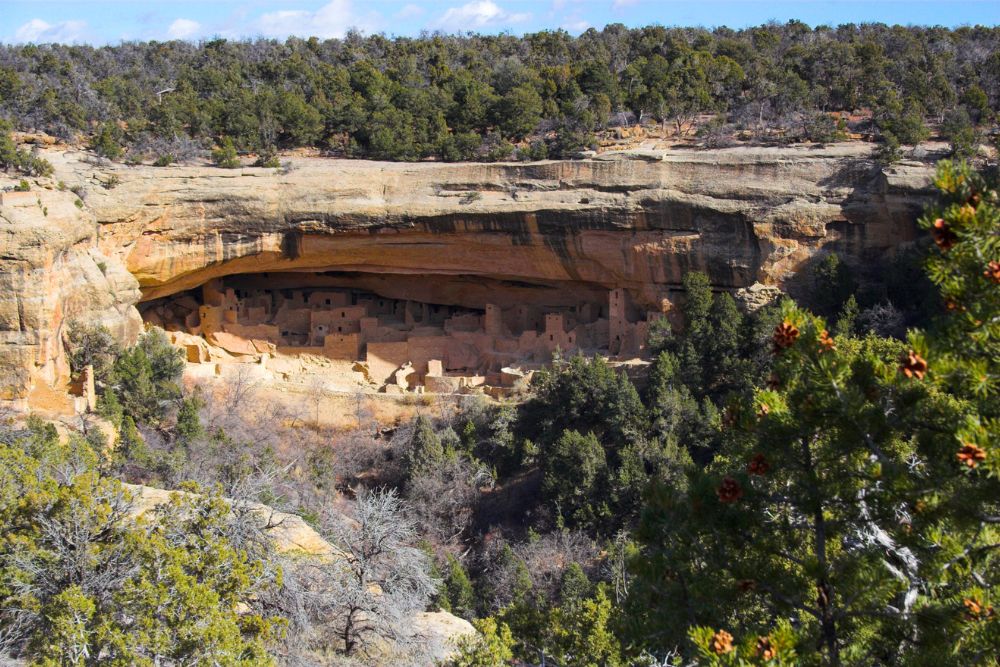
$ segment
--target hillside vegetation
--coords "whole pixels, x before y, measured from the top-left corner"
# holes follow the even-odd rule
[[[0,47],[0,114],[22,129],[42,130],[67,139],[83,134],[99,154],[112,159],[150,160],[165,165],[218,145],[217,163],[234,167],[235,151],[252,151],[269,167],[277,150],[312,145],[339,155],[394,160],[499,160],[573,156],[611,126],[654,121],[677,136],[720,146],[738,137],[755,141],[832,141],[854,133],[883,140],[888,156],[927,137],[929,123],[963,155],[971,154],[995,124],[1000,97],[1000,29],[981,27],[955,29],[890,26],[875,24],[810,27],[795,21],[740,30],[649,27],[632,29],[616,24],[573,37],[562,31],[500,36],[435,34],[414,38],[348,35],[344,39],[272,41],[130,42],[108,47],[33,45]]]

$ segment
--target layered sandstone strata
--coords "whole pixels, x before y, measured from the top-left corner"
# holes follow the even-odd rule
[[[27,192],[3,192],[0,196],[0,369],[0,399],[24,403],[33,388],[63,387],[69,376],[64,340],[70,322],[76,320],[90,324],[104,324],[124,342],[137,336],[142,323],[134,305],[141,296],[137,282],[120,261],[104,256],[98,248],[99,229],[92,212],[75,206],[77,196],[65,190],[35,188]]]
[[[882,170],[869,159],[870,146],[858,143],[819,147],[680,150],[610,154],[587,160],[512,164],[387,163],[318,159],[292,159],[290,169],[96,166],[84,161],[82,153],[48,151],[58,179],[86,189],[85,211],[48,212],[0,206],[8,238],[4,272],[12,304],[38,303],[31,321],[12,315],[20,306],[8,305],[3,323],[9,345],[2,364],[19,372],[6,375],[5,394],[23,396],[30,385],[28,366],[49,368],[67,314],[63,294],[74,296],[72,311],[88,310],[123,324],[136,321],[127,305],[140,297],[123,286],[134,277],[145,301],[174,294],[231,274],[330,272],[356,286],[391,298],[478,308],[489,302],[504,308],[527,302],[544,309],[579,303],[581,294],[600,295],[620,287],[640,311],[661,311],[687,270],[705,270],[718,289],[738,289],[757,283],[780,286],[824,250],[833,249],[854,260],[880,258],[916,236],[914,221],[929,195],[930,163],[912,162]],[[81,256],[99,252],[105,271],[94,275]],[[73,195],[52,191],[62,208],[72,207]],[[58,374],[46,369],[45,381]]]
[[[234,273],[332,269],[378,274],[428,274],[483,277],[550,285],[573,283],[625,288],[650,306],[689,269],[706,270],[717,287],[738,288],[757,282],[778,285],[821,247],[831,245],[851,256],[877,255],[914,236],[913,222],[923,203],[931,166],[914,163],[882,171],[868,159],[869,145],[844,144],[825,148],[776,148],[610,154],[599,159],[518,164],[418,164],[312,159],[293,160],[287,173],[257,168],[234,170],[200,167],[95,168],[71,154],[58,154],[58,171],[90,188],[86,202],[104,228],[103,249],[121,256],[149,299],[200,285],[211,278]],[[112,189],[96,186],[113,178],[121,182]]]

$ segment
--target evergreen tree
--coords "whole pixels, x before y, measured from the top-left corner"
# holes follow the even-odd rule
[[[592,584],[579,563],[572,562],[564,570],[561,579],[559,591],[559,601],[562,606],[568,608],[578,604],[591,595]]]
[[[239,168],[241,165],[239,158],[233,139],[229,136],[225,136],[222,141],[221,145],[216,149],[212,151],[212,158],[214,163],[219,167],[228,169]]]
[[[181,401],[176,424],[174,431],[177,442],[181,447],[188,448],[198,439],[204,435],[204,429],[201,423],[199,413],[204,404],[204,400],[196,393]]]
[[[634,562],[638,582],[629,601],[630,634],[653,649],[685,644],[684,624],[691,626],[689,650],[710,665],[736,664],[755,649],[787,664],[864,664],[951,665],[978,664],[1000,646],[990,592],[997,582],[1000,536],[995,529],[997,410],[1000,304],[996,234],[1000,224],[995,191],[967,167],[943,163],[936,179],[944,200],[921,221],[933,234],[937,249],[928,264],[929,275],[956,307],[934,335],[912,334],[907,342],[829,336],[821,320],[787,304],[772,337],[776,371],[768,389],[760,389],[734,413],[734,427],[718,457],[705,470],[693,471],[688,491],[658,485],[651,489],[639,534],[644,551]]]
[[[451,612],[468,620],[472,620],[476,614],[476,600],[472,583],[465,569],[457,558],[449,554],[447,558],[447,563],[444,584]]]
[[[265,574],[266,542],[235,544],[228,540],[234,534],[229,504],[217,496],[174,496],[168,504],[138,520],[130,517],[130,496],[118,481],[97,474],[94,452],[79,437],[60,445],[56,432],[35,422],[29,437],[0,447],[0,610],[0,636],[5,650],[40,665],[91,664],[206,664],[261,665],[274,664],[266,646],[278,636],[280,620],[249,608],[237,614],[236,607],[269,590],[277,581]]]
[[[412,478],[418,475],[434,471],[444,462],[445,454],[441,441],[429,419],[423,415],[419,415],[415,421],[413,433],[410,443],[410,447],[406,455],[406,467],[408,477]]]
[[[553,510],[577,524],[591,524],[606,516],[608,509],[606,505],[602,506],[597,492],[607,484],[607,465],[604,449],[592,432],[585,436],[576,431],[566,430],[544,457],[545,473],[543,484],[543,492]]]

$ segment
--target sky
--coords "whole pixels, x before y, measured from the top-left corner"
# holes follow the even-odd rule
[[[775,20],[782,23],[794,18],[810,25],[873,22],[909,25],[1000,25],[1000,0],[706,0],[193,0],[0,0],[0,43],[42,43],[55,42],[103,45],[132,40],[152,40],[268,37],[282,39],[290,36],[330,38],[341,37],[350,28],[363,32],[414,37],[423,31],[500,33],[518,34],[548,29],[564,29],[573,34],[612,23],[623,23],[630,27],[653,24],[714,27],[722,25],[739,28]]]

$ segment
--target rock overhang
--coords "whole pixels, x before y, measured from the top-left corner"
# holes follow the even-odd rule
[[[71,227],[85,232],[42,239],[43,253],[78,266],[77,254],[99,255],[103,273],[115,277],[115,299],[96,298],[97,292],[109,293],[87,269],[75,286],[54,284],[45,290],[75,295],[71,315],[82,316],[88,308],[78,296],[92,294],[103,319],[135,322],[134,303],[181,292],[226,275],[301,272],[353,273],[372,283],[436,281],[457,305],[470,306],[499,285],[535,294],[622,288],[643,308],[656,309],[675,292],[687,270],[705,270],[716,289],[733,290],[756,283],[781,285],[819,254],[834,249],[853,262],[883,256],[916,237],[915,219],[930,195],[931,163],[912,162],[885,169],[872,162],[868,145],[846,144],[820,148],[681,150],[526,164],[385,163],[319,159],[292,159],[291,170],[102,166],[88,163],[82,153],[46,151],[60,181],[83,189],[86,204],[77,217],[56,206]],[[8,331],[27,352],[17,364],[44,366],[53,351],[42,354],[35,339],[59,342],[66,314],[52,312],[32,323],[9,322]],[[18,232],[17,252],[28,253],[29,234]],[[52,382],[60,373],[46,371],[43,381]],[[61,300],[53,294],[47,313]],[[69,205],[76,196],[59,192]],[[23,280],[14,291],[29,292]]]

